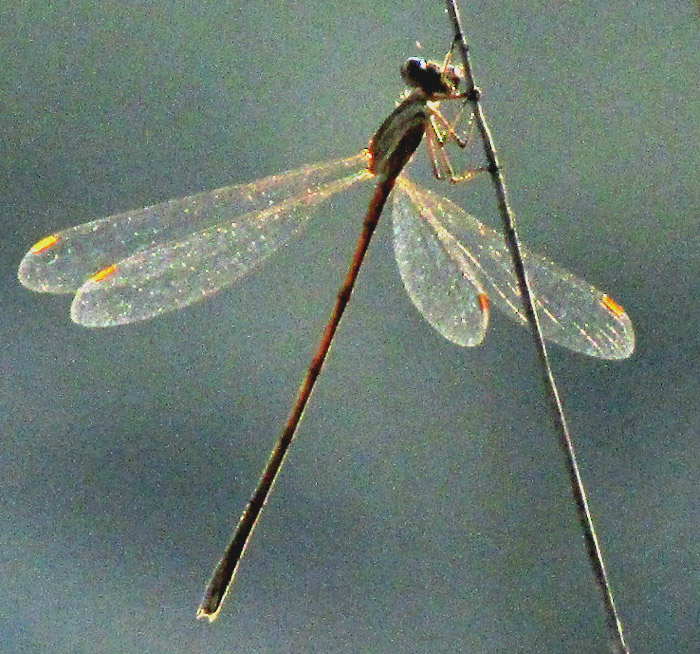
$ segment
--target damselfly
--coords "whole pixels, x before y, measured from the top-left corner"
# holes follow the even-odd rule
[[[287,173],[114,215],[61,231],[38,242],[23,259],[18,273],[22,283],[35,291],[54,293],[75,293],[70,314],[75,322],[92,327],[105,327],[147,319],[193,304],[242,278],[300,233],[325,201],[354,185],[374,179],[377,185],[365,221],[363,235],[324,337],[283,433],[199,608],[198,616],[214,619],[292,440],[350,294],[384,202],[393,186],[393,234],[395,257],[407,293],[423,317],[445,338],[461,346],[477,346],[485,337],[491,305],[524,324],[518,287],[502,237],[448,200],[418,186],[400,173],[425,133],[434,168],[455,177],[442,150],[447,141],[460,139],[436,107],[440,101],[466,98],[459,90],[460,68],[411,58],[401,71],[411,89],[374,136],[368,150],[351,158],[305,167]],[[623,359],[634,350],[634,331],[625,310],[610,297],[543,257],[525,250],[525,265],[534,292],[545,338],[573,350],[604,359]]]

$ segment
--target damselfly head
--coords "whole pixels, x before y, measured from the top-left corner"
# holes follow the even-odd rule
[[[464,77],[462,69],[458,66],[447,65],[417,57],[410,57],[401,68],[401,75],[407,85],[412,88],[416,88],[421,90],[432,99],[443,99],[456,93]]]

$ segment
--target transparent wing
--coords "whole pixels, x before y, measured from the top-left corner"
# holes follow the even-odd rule
[[[19,281],[33,290],[56,293],[77,292],[70,312],[74,321],[92,327],[121,324],[145,319],[186,306],[233,283],[272,254],[303,228],[317,206],[336,193],[364,179],[370,179],[364,154],[348,159],[302,168],[292,172],[167,202],[143,209],[119,214],[67,229],[38,242],[24,258],[19,269]]]
[[[487,297],[476,275],[473,263],[460,247],[453,236],[438,223],[430,212],[423,211],[412,202],[409,194],[399,192],[407,182],[401,178],[397,183],[392,211],[395,255],[402,281],[411,300],[428,322],[447,339],[461,346],[477,346],[484,340],[489,316]]]
[[[394,211],[404,223],[424,222],[422,227],[411,227],[412,233],[420,231],[422,239],[427,239],[427,229],[432,230],[433,249],[459,253],[455,270],[462,269],[464,259],[470,263],[469,272],[464,274],[464,285],[473,287],[477,296],[481,287],[488,294],[491,304],[523,325],[527,322],[521,310],[520,294],[503,236],[484,225],[449,200],[417,187],[405,178],[400,177],[394,197]],[[624,309],[608,296],[549,260],[523,248],[524,262],[533,290],[545,338],[575,351],[606,359],[624,359],[634,351],[635,337],[631,322]],[[425,317],[439,332],[455,342],[460,340],[450,337],[452,324],[462,322],[464,309],[451,305],[452,296],[445,292],[446,284],[463,285],[458,280],[444,276],[430,259],[430,247],[419,249],[410,264],[414,276],[422,276],[420,284],[405,285],[413,302]],[[448,305],[425,312],[432,301]],[[407,269],[407,264],[399,260],[399,269]],[[475,284],[471,276],[478,277],[482,287]],[[472,303],[466,291],[459,291]],[[466,312],[471,316],[477,314],[473,309]],[[436,292],[437,301],[429,296]],[[476,334],[480,328],[475,326],[473,330]]]

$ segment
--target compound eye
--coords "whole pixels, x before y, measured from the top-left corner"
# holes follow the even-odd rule
[[[421,73],[425,72],[427,68],[427,63],[425,59],[416,57],[410,57],[401,68],[401,74],[406,84],[412,87],[417,87],[421,85],[419,81]]]
[[[405,66],[411,68],[415,70],[425,70],[427,67],[427,62],[424,58],[416,57],[410,57],[406,62]]]

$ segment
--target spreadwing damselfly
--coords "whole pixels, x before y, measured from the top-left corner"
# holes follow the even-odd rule
[[[455,180],[471,175],[455,175],[443,150],[448,142],[462,143],[451,122],[444,119],[437,106],[441,101],[470,99],[459,90],[460,68],[411,58],[401,70],[410,90],[375,134],[367,150],[350,158],[300,168],[291,172],[110,216],[55,233],[34,245],[20,264],[19,277],[24,285],[39,292],[75,294],[70,313],[75,322],[91,327],[108,327],[152,318],[202,300],[247,275],[301,232],[330,198],[355,185],[372,181],[375,185],[358,246],[319,347],[285,427],[200,605],[198,617],[215,619],[294,436],[350,296],[381,211],[392,190],[394,254],[406,291],[419,312],[441,335],[457,345],[476,346],[484,340],[492,306],[524,325],[519,287],[502,236],[447,199],[414,184],[401,172],[425,134],[434,170]],[[524,259],[546,338],[572,350],[603,359],[624,359],[634,350],[634,332],[629,317],[614,299],[545,258],[525,250]]]

